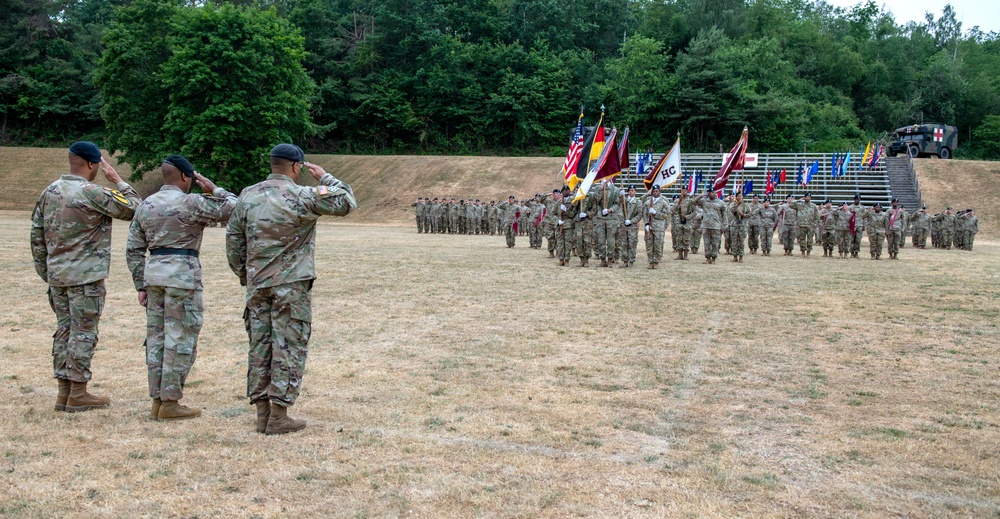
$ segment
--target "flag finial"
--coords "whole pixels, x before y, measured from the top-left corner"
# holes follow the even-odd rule
[[[604,106],[603,102],[600,108],[603,115],[605,111],[605,105]]]

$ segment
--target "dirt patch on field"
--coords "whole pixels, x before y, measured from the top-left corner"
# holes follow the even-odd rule
[[[920,159],[914,162],[925,201],[931,214],[942,212],[947,207],[952,207],[956,211],[973,208],[980,221],[980,236],[994,238],[1000,235],[1000,162],[986,162],[951,160]]]

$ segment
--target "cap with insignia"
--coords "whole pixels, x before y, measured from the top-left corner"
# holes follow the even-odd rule
[[[637,188],[633,185],[629,185],[627,189],[629,190],[633,190]]]
[[[69,149],[69,153],[82,158],[92,163],[100,163],[102,159],[101,151],[94,143],[86,141],[79,141],[72,144]]]
[[[195,171],[193,166],[185,157],[178,155],[170,155],[163,160],[163,163],[172,165],[188,177],[193,177]]]
[[[510,199],[515,199],[515,196],[513,195],[511,195],[507,198]]]
[[[296,145],[284,143],[276,145],[271,151],[270,154],[271,157],[281,158],[297,162],[301,162],[305,159],[303,150]]]
[[[824,203],[827,204],[832,204],[832,200],[828,199],[826,199]]]
[[[804,197],[810,197],[811,199],[811,194],[808,192],[807,191],[804,195]]]
[[[896,198],[894,198],[890,201],[893,203],[898,203],[898,199]]]
[[[860,200],[860,196],[856,194],[855,196],[854,194],[854,199],[855,201],[859,201]]]
[[[552,193],[558,193],[561,191],[558,189],[553,189]]]
[[[655,184],[652,186],[652,190],[660,190],[660,188],[659,184]]]

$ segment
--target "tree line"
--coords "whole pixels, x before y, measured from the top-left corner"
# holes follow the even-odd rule
[[[951,5],[917,23],[898,24],[872,0],[845,9],[810,0],[245,0],[232,3],[174,0],[9,0],[0,33],[0,143],[7,145],[55,145],[86,137],[133,153],[132,161],[152,162],[165,146],[195,150],[220,164],[239,160],[240,149],[258,149],[266,139],[291,139],[313,152],[347,153],[502,154],[558,155],[564,152],[581,104],[592,124],[605,104],[609,124],[631,127],[632,148],[664,150],[680,132],[686,151],[715,151],[734,142],[745,124],[751,128],[751,150],[764,152],[843,151],[904,125],[922,121],[954,124],[962,133],[956,157],[1000,159],[1000,40],[997,33],[963,27]]]

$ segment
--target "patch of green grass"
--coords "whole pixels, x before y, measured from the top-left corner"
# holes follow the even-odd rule
[[[765,473],[758,476],[744,476],[743,480],[754,485],[763,486],[769,488],[773,488],[778,483],[778,478],[775,474],[769,473]]]
[[[424,421],[424,425],[430,428],[438,427],[447,423],[447,421],[441,417],[437,416],[432,416]]]
[[[874,427],[857,430],[850,435],[856,437],[868,437],[890,441],[895,441],[901,439],[915,437],[912,433],[904,430],[891,427]]]
[[[232,408],[226,409],[220,412],[220,416],[227,419],[236,417],[247,413],[249,408],[243,407],[239,407],[237,408]]]

